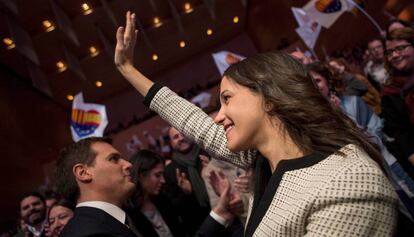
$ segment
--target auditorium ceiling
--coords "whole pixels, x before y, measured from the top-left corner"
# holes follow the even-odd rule
[[[137,13],[139,33],[135,61],[136,65],[147,75],[159,74],[203,51],[216,45],[243,31],[243,24],[245,17],[246,0],[84,0],[30,0],[0,0],[0,31],[1,44],[0,51],[0,64],[15,73],[38,91],[64,107],[69,108],[74,95],[82,91],[89,101],[96,102],[103,101],[124,90],[129,86],[121,77],[113,63],[113,51],[116,43],[115,34],[117,27],[123,25],[125,12],[129,10]]]

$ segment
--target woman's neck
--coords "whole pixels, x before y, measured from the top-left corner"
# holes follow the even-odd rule
[[[299,148],[293,141],[287,132],[282,132],[281,126],[273,125],[272,126],[273,129],[266,129],[264,136],[261,143],[260,142],[257,148],[262,155],[267,159],[270,165],[272,173],[274,172],[278,164],[282,160],[286,160],[298,158],[303,156],[304,154]]]
[[[152,201],[149,196],[149,195],[144,194],[143,198],[142,199],[141,209],[144,210],[153,210],[155,207],[154,203]]]

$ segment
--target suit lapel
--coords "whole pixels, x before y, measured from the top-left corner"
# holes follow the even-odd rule
[[[75,211],[85,212],[83,211],[90,213],[88,214],[93,214],[94,217],[96,221],[101,223],[103,228],[110,234],[114,236],[125,237],[137,237],[126,225],[120,222],[116,219],[104,211],[97,208],[89,207],[80,207]]]

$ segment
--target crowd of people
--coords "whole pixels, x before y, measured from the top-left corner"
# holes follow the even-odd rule
[[[69,145],[62,150],[56,164],[56,193],[45,195],[31,191],[20,198],[20,214],[17,236],[142,236],[147,237],[228,236],[411,236],[414,228],[414,28],[403,21],[391,22],[384,37],[375,38],[369,41],[365,52],[358,64],[339,57],[316,61],[298,51],[290,53],[274,52],[261,53],[231,65],[225,72],[220,85],[220,108],[216,111],[204,111],[167,88],[148,79],[133,64],[134,49],[138,32],[135,28],[135,14],[126,12],[126,26],[118,28],[115,63],[119,71],[144,98],[144,103],[170,124],[168,131],[168,144],[152,142],[152,146],[139,149],[127,160],[111,144],[110,139],[91,137]]]

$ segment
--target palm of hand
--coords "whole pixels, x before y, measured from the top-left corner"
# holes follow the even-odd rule
[[[115,54],[114,58],[115,64],[118,68],[123,68],[121,67],[133,65],[134,49],[138,31],[136,30],[135,23],[135,14],[132,14],[128,11],[126,15],[126,24],[125,28],[123,27],[119,27],[116,34],[117,42],[115,49]]]

